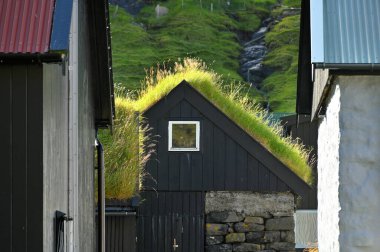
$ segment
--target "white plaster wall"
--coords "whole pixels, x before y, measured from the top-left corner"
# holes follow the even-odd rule
[[[318,143],[318,239],[319,251],[323,252],[328,251],[339,251],[339,217],[340,205],[338,196],[339,180],[339,155],[340,133],[339,125],[340,102],[341,95],[339,86],[332,86],[332,87],[327,100],[328,108],[327,106],[326,116],[320,120]]]
[[[319,129],[318,192],[319,207],[318,212],[318,233],[319,251],[340,251],[344,252],[359,251],[380,251],[380,118],[380,76],[340,76],[334,82],[327,102],[328,106],[326,116],[321,120]]]
[[[341,251],[380,251],[380,76],[346,76],[337,78],[337,82],[341,88],[341,101],[340,126],[341,130],[340,157],[340,181],[339,192],[341,208],[340,216],[340,236],[339,240]]]

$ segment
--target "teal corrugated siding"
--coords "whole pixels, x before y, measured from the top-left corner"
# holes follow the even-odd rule
[[[356,64],[363,63],[380,63],[380,0],[323,0],[323,6],[324,54],[325,63],[351,63]]]

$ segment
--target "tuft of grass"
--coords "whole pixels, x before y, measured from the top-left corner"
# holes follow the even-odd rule
[[[151,154],[151,144],[149,140],[149,128],[139,126],[139,119],[133,108],[131,100],[124,97],[116,96],[115,103],[117,113],[117,117],[114,123],[113,133],[104,130],[99,132],[99,140],[103,143],[105,151],[105,196],[109,199],[127,199],[132,197],[138,192],[138,188],[144,176],[144,166]]]
[[[271,124],[269,127],[268,117],[265,111],[258,106],[251,102],[247,95],[241,94],[240,89],[236,89],[236,84],[225,85],[219,75],[207,68],[205,63],[195,59],[186,58],[181,62],[176,62],[173,69],[162,68],[155,71],[152,70],[146,79],[146,84],[141,91],[133,105],[134,109],[142,113],[148,109],[165,96],[183,80],[185,80],[189,83],[207,98],[211,102],[241,127],[302,179],[310,185],[313,183],[313,176],[312,171],[308,163],[309,150],[306,150],[298,141],[294,141],[291,137],[283,138],[281,132],[281,126],[277,124]]]

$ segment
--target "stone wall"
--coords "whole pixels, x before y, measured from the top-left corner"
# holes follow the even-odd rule
[[[294,222],[294,196],[290,193],[266,193],[240,192],[210,192],[206,194],[206,209],[205,252],[230,252],[234,251],[238,252],[255,251],[267,252],[286,251],[295,251]]]

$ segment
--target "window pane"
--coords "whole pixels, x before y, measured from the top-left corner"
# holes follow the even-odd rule
[[[173,124],[172,127],[172,148],[196,148],[196,124]]]

